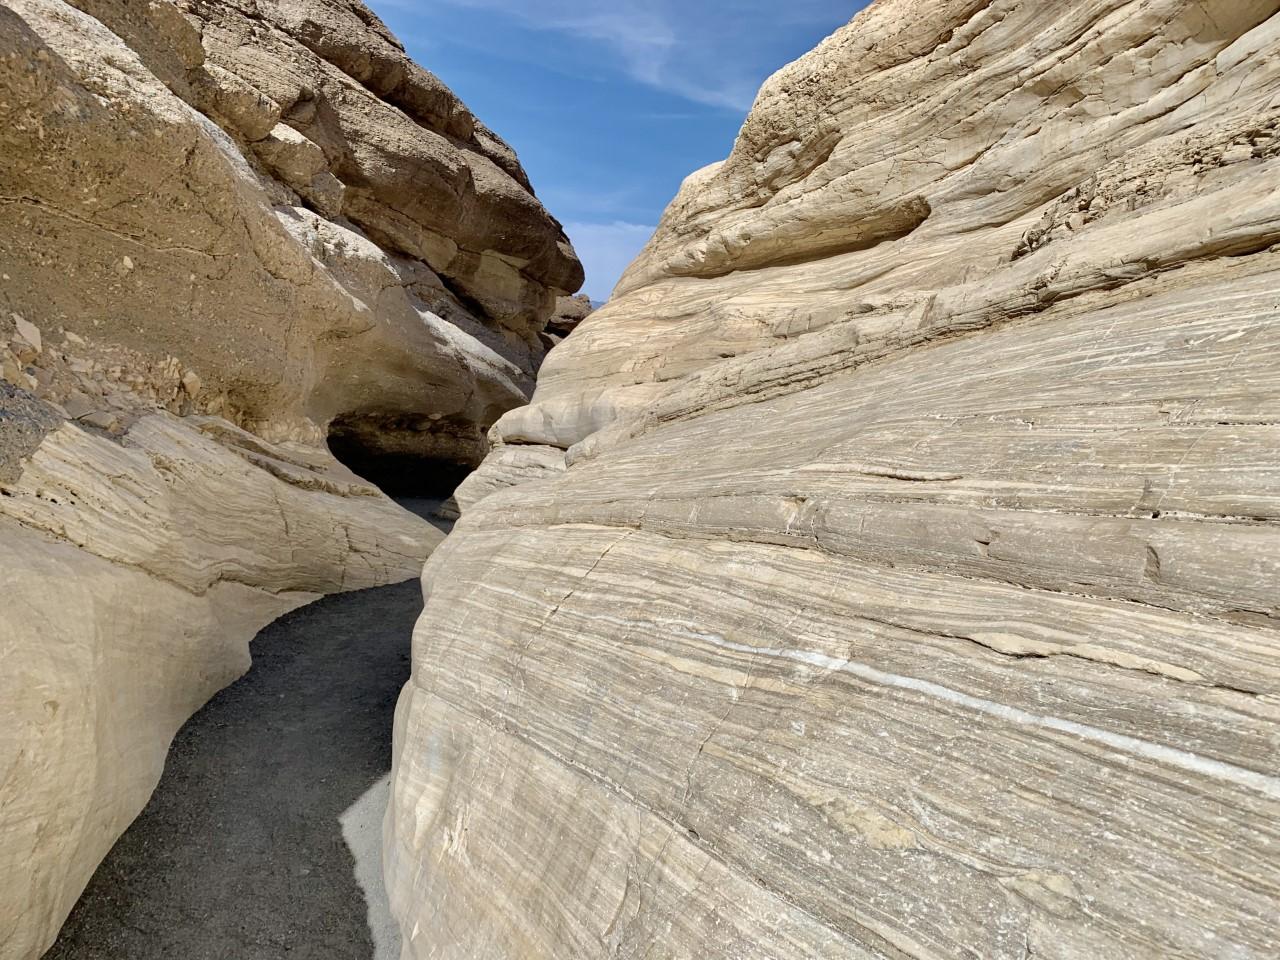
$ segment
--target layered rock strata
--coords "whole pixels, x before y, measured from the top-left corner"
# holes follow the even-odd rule
[[[412,461],[422,488],[437,487],[484,456],[486,431],[503,412],[527,400],[544,350],[540,333],[559,296],[578,288],[582,271],[558,224],[538,203],[513,153],[432,75],[413,64],[383,25],[358,0],[73,0],[7,0],[0,8],[0,772],[0,958],[26,960],[43,952],[105,851],[147,801],[172,734],[209,696],[248,667],[248,640],[272,618],[324,593],[415,577],[441,535],[333,459],[324,441],[362,455]]]
[[[1075,0],[1047,5],[1005,0],[881,1],[764,86],[729,160],[691,176],[613,298],[547,358],[533,403],[497,424],[493,475],[537,474],[468,504],[456,532],[426,565],[427,608],[415,636],[414,674],[397,711],[397,764],[387,828],[388,881],[409,957],[1107,958],[1273,957],[1280,948],[1273,913],[1280,886],[1280,246],[1280,5],[1271,0]]]

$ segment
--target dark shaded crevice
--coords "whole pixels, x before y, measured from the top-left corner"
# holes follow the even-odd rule
[[[103,861],[46,958],[56,960],[274,960],[285,957],[313,960],[368,960],[375,955],[364,892],[355,879],[355,861],[343,835],[341,817],[390,771],[392,717],[399,691],[410,675],[410,637],[423,603],[417,580],[398,585],[323,598],[280,619],[262,631],[253,644],[254,667],[245,677],[220,693],[185,725],[173,742],[162,778],[150,803]]]
[[[457,424],[418,417],[341,417],[331,424],[328,437],[329,451],[344,465],[394,498],[447,498],[480,463],[488,451],[487,441],[475,424]]]

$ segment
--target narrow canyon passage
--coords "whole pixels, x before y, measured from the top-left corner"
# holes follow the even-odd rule
[[[47,957],[56,960],[273,960],[284,957],[312,960],[395,960],[399,951],[382,890],[380,848],[394,706],[409,673],[410,633],[423,604],[417,580],[391,586],[323,598],[272,623],[254,640],[252,671],[216,696],[176,735],[161,782],[147,807],[100,866]],[[428,519],[439,500],[401,502]]]

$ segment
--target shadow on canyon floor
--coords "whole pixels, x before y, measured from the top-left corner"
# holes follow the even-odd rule
[[[386,774],[390,771],[392,717],[398,693],[410,674],[410,633],[423,604],[417,580],[398,585],[324,598],[269,625],[253,642],[253,670],[211,700],[175,737],[160,784],[150,802],[99,868],[45,960],[369,960],[375,956],[375,928],[379,928],[377,957],[398,955],[398,947],[388,947],[389,917],[378,918],[382,894],[378,850]],[[426,517],[440,501],[419,500],[404,505]]]

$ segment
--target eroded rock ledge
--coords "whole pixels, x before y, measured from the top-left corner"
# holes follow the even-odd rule
[[[422,487],[441,487],[484,457],[486,431],[506,411],[528,400],[545,349],[541,331],[558,298],[581,285],[581,268],[558,223],[540,206],[513,152],[434,77],[411,62],[385,27],[357,0],[6,0],[0,14],[0,760],[0,957],[27,960],[42,953],[107,848],[147,801],[173,733],[208,697],[248,667],[248,641],[267,621],[321,594],[415,577],[441,536],[334,459],[325,440],[338,435],[365,462],[411,460]]]
[[[729,160],[691,176],[614,297],[548,357],[532,404],[504,416],[454,537],[428,563],[412,681],[401,702],[388,854],[392,899],[412,958],[700,957],[1266,958],[1280,950],[1272,914],[1280,886],[1280,609],[1280,4],[1221,0],[882,1],[765,85]]]

